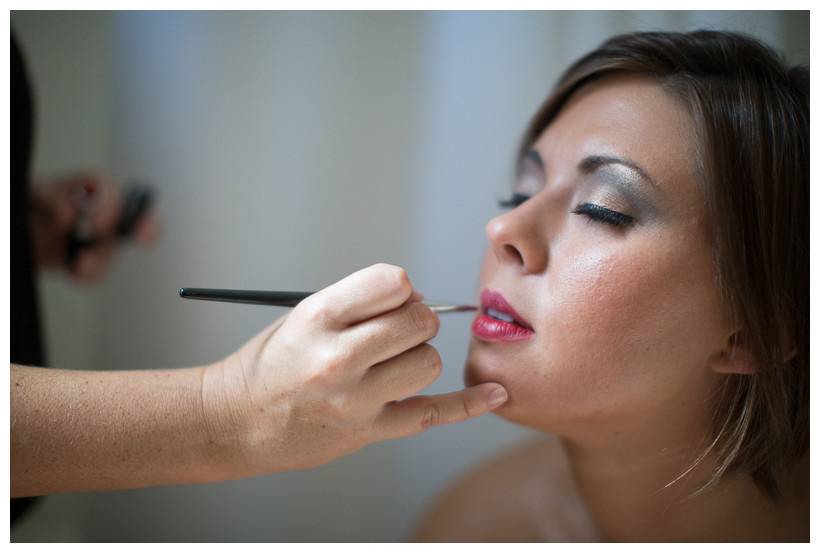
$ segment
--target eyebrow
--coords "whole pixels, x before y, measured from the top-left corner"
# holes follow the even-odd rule
[[[544,163],[538,151],[533,148],[529,148],[520,154],[516,163],[516,176],[521,176],[524,166],[528,161],[534,163],[542,171],[544,171]]]
[[[524,154],[523,159],[529,159],[536,163],[540,168],[544,169],[544,163],[542,158],[536,149],[530,147]]]
[[[618,164],[626,167],[633,171],[646,182],[655,189],[659,188],[658,184],[652,178],[641,166],[623,157],[606,155],[595,155],[585,157],[579,164],[578,169],[585,174],[590,174],[602,167],[613,164]]]
[[[600,168],[608,165],[617,164],[624,166],[635,172],[654,189],[658,190],[659,186],[651,176],[638,164],[626,158],[612,155],[592,155],[584,158],[579,164],[578,169],[585,174],[591,174]],[[539,168],[544,169],[544,162],[540,154],[536,149],[531,147],[524,152],[521,157],[518,168],[520,169],[523,162],[528,159],[537,164]]]

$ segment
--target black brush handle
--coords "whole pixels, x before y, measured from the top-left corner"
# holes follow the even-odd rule
[[[294,307],[307,297],[311,296],[315,292],[269,291],[196,288],[181,288],[178,293],[182,298],[223,302],[265,305],[288,307]]]

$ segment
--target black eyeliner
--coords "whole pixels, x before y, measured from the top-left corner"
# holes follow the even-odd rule
[[[573,214],[578,214],[586,216],[592,221],[597,221],[617,227],[625,227],[634,224],[634,218],[625,214],[618,212],[602,206],[590,203],[582,203],[573,210]]]
[[[525,194],[519,193],[513,193],[510,198],[506,199],[497,199],[498,205],[503,208],[514,208],[522,204],[530,198],[530,196]]]

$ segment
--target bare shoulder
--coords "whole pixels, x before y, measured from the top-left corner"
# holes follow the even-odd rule
[[[468,470],[444,491],[432,505],[416,530],[413,540],[424,541],[507,541],[594,540],[591,523],[575,488],[561,444],[555,437],[545,435],[514,446]]]

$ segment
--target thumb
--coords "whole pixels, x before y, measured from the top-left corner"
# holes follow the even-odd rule
[[[506,389],[498,383],[484,383],[455,392],[438,395],[426,395],[416,396],[388,404],[378,418],[377,425],[386,439],[403,437],[417,434],[433,426],[459,422],[482,415],[503,405],[509,399]]]

